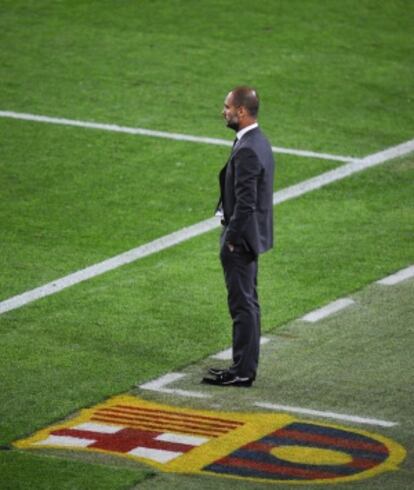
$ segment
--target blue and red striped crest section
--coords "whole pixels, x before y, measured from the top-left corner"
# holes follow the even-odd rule
[[[161,471],[207,475],[267,482],[304,483],[334,483],[371,477],[383,472],[396,469],[405,456],[405,450],[396,443],[379,435],[318,423],[302,421],[286,414],[275,414],[214,412],[167,406],[147,401],[131,396],[119,396],[86,410],[82,410],[78,416],[42,430],[28,438],[14,442],[15,446],[24,449],[67,449],[73,451],[86,451],[114,455],[154,466]]]
[[[300,423],[296,422],[273,432],[258,440],[247,444],[218,461],[205,467],[206,471],[222,474],[281,481],[290,481],[335,480],[356,475],[376,467],[386,461],[390,455],[390,451],[385,444],[370,437],[346,430],[309,423]],[[325,464],[314,460],[309,464],[286,460],[278,457],[278,449],[288,447],[292,448],[291,454],[297,453],[297,459],[306,460],[306,456],[301,458],[300,453],[310,448],[315,452],[320,449],[326,456],[320,458],[331,463]],[[342,459],[349,460],[344,464],[334,464],[335,457],[329,460],[328,452],[335,452],[343,455]]]

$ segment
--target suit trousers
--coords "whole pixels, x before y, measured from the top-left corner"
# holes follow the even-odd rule
[[[233,363],[230,368],[230,372],[235,375],[255,379],[258,365],[260,344],[260,308],[258,300],[257,285],[258,257],[243,246],[236,246],[232,253],[226,244],[221,244],[220,257],[224,273],[228,296],[228,305],[233,324],[232,336],[233,354]]]

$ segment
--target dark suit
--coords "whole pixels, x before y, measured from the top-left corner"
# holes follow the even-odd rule
[[[220,257],[224,272],[228,296],[228,304],[233,323],[233,363],[230,369],[232,374],[242,377],[255,378],[258,364],[260,340],[260,309],[257,293],[257,277],[258,255],[273,247],[273,193],[274,161],[271,146],[258,127],[245,133],[234,147],[228,161],[220,173],[220,201],[223,214],[223,228],[221,238]],[[227,244],[235,245],[235,249],[232,253]]]

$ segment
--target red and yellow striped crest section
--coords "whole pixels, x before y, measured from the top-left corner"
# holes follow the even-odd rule
[[[303,421],[286,414],[239,413],[215,412],[177,408],[154,403],[130,396],[118,396],[104,403],[83,411],[77,417],[42,430],[30,437],[13,443],[16,447],[26,449],[64,449],[80,451],[91,451],[119,456],[146,463],[168,472],[189,473],[272,483],[324,483],[329,484],[355,480],[374,476],[386,471],[395,470],[405,457],[405,451],[400,445],[377,434],[314,422]]]
[[[243,425],[242,422],[227,420],[223,418],[210,416],[206,416],[156,408],[151,408],[139,406],[133,406],[125,404],[119,404],[109,407],[98,408],[90,420],[100,422],[125,425],[134,428],[150,431],[166,431],[177,432],[185,434],[192,434],[209,437],[218,437]]]

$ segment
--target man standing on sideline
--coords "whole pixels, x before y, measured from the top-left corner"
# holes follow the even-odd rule
[[[204,377],[202,381],[209,384],[223,386],[251,386],[255,379],[258,365],[260,341],[260,309],[257,292],[258,255],[273,247],[273,196],[274,162],[271,146],[258,126],[257,117],[259,106],[259,98],[257,92],[249,87],[237,87],[228,94],[224,103],[223,115],[229,128],[236,132],[236,137],[229,160],[219,174],[220,188],[220,199],[217,210],[222,212],[222,231],[220,243],[220,257],[223,268],[228,295],[228,305],[233,324],[233,361],[229,369],[209,368],[209,377]]]

